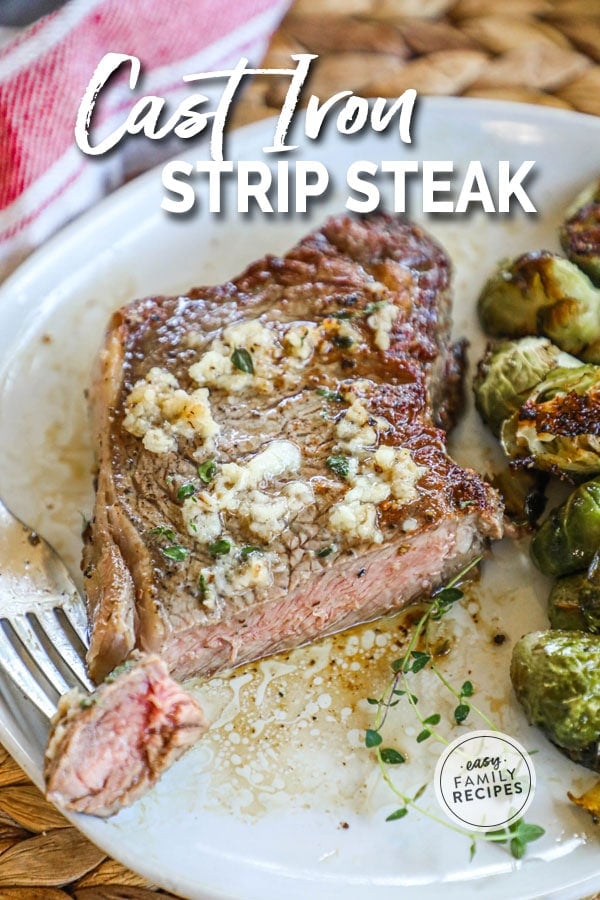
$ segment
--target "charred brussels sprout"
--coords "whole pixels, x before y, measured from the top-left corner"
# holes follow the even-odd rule
[[[505,508],[505,515],[518,527],[522,527],[534,525],[543,513],[546,505],[546,497],[544,492],[547,481],[547,476],[541,473],[526,469],[507,468],[492,474],[489,480],[502,496]]]
[[[554,293],[549,294],[547,288],[552,279],[554,255],[545,251],[525,254],[513,260],[504,260],[488,280],[481,293],[478,302],[478,310],[481,322],[486,333],[493,335],[515,337],[538,334],[538,319],[540,311],[549,304]]]
[[[600,640],[595,636],[577,631],[546,631],[529,634],[520,639],[514,647],[511,665],[511,679],[517,696],[530,722],[542,728],[551,740],[575,761],[600,772]]]
[[[499,436],[502,423],[519,409],[539,382],[541,382],[551,370],[558,366],[581,366],[580,361],[562,351],[546,339],[528,336],[520,340],[503,342],[489,345],[480,363],[473,384],[477,408],[482,418],[489,426],[496,436]]]
[[[479,297],[478,308],[482,326],[487,333],[498,336],[517,337],[528,335],[544,335],[554,342],[557,346],[587,362],[600,363],[600,292],[579,268],[564,258],[546,251],[536,251],[522,256],[511,262],[504,263],[488,281]]]
[[[595,284],[600,285],[600,178],[582,192],[567,211],[566,218],[560,232],[560,238],[562,246],[570,260],[586,272]]]
[[[533,389],[524,404],[503,425],[501,431],[502,446],[510,459],[519,460],[525,465],[560,475],[564,473],[571,476],[588,477],[600,472],[600,366],[580,365],[575,368],[559,367],[550,372],[544,380]]]
[[[531,542],[531,553],[534,562],[543,573],[552,576],[560,576],[573,573],[588,567],[591,563],[600,545],[600,478],[596,478],[578,487],[563,504],[553,509]]]
[[[600,582],[596,583],[586,571],[558,579],[550,593],[549,602],[549,617],[552,628],[567,630],[576,630],[589,632],[595,634],[600,634]]]

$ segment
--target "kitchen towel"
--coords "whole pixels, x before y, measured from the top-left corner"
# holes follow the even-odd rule
[[[1,29],[0,66],[0,278],[5,276],[36,247],[43,243],[50,235],[128,177],[175,153],[174,143],[137,137],[128,139],[104,157],[86,156],[75,144],[74,127],[79,104],[96,66],[108,51],[139,57],[143,71],[136,91],[130,91],[127,78],[119,78],[108,86],[97,111],[101,129],[109,131],[123,122],[137,98],[149,94],[166,98],[169,111],[175,111],[180,100],[194,91],[209,94],[205,87],[182,82],[183,75],[231,68],[244,56],[255,66],[263,56],[269,38],[285,12],[289,0],[75,0],[17,33]]]

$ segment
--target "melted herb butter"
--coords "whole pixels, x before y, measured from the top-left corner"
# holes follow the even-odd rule
[[[218,605],[220,597],[231,593],[232,588],[237,591],[268,587],[273,581],[272,569],[277,560],[277,555],[266,551],[249,555],[244,553],[244,549],[229,542],[230,550],[225,554],[215,557],[213,564],[202,569],[200,577],[200,599],[204,608],[212,612]]]
[[[209,485],[197,494],[185,500],[182,507],[183,522],[189,534],[202,544],[214,541],[224,528],[224,514],[231,513],[235,515],[236,521],[247,533],[249,539],[256,538],[266,542],[272,540],[285,527],[291,515],[315,501],[312,487],[303,481],[288,481],[274,490],[269,490],[269,484],[283,477],[299,472],[302,459],[300,449],[293,442],[282,440],[270,441],[265,449],[242,464],[238,463],[226,463],[217,468],[217,473]]]
[[[377,307],[367,319],[367,325],[375,332],[374,339],[375,345],[381,350],[386,351],[390,348],[391,336],[394,324],[399,314],[399,309],[392,303],[383,302],[380,304],[376,304]]]
[[[189,375],[197,384],[208,387],[215,387],[230,393],[237,393],[251,386],[260,392],[270,392],[273,388],[272,380],[276,372],[276,365],[282,354],[282,348],[274,329],[266,327],[257,319],[251,319],[226,327],[199,359],[189,369]]]
[[[154,453],[162,453],[176,450],[178,436],[190,440],[200,438],[203,448],[211,447],[214,437],[220,432],[220,427],[212,417],[208,390],[201,388],[189,393],[179,387],[177,379],[165,369],[153,366],[144,379],[138,380],[126,399],[123,427],[135,436],[141,438],[145,448]]]
[[[214,565],[203,570],[205,596],[214,601],[223,593],[231,593],[231,589],[240,590],[268,586],[272,581],[271,569],[276,558],[275,554],[259,552],[285,529],[291,517],[314,502],[313,486],[306,482],[294,479],[271,487],[274,481],[299,472],[302,460],[298,446],[288,440],[271,441],[261,452],[242,463],[227,463],[216,467],[216,472],[210,484],[196,494],[185,499],[181,511],[183,524],[189,534],[210,553],[215,557]],[[241,529],[250,541],[261,541],[261,545],[248,544],[238,547],[227,534],[227,514],[235,516],[236,530]],[[227,552],[216,552],[227,546]]]
[[[382,543],[383,536],[378,526],[378,505],[391,498],[402,504],[413,500],[417,497],[416,484],[426,469],[416,465],[408,449],[382,445],[375,450],[377,443],[391,428],[390,423],[383,417],[371,415],[363,398],[358,395],[364,385],[359,380],[342,391],[342,396],[351,405],[335,424],[334,433],[337,440],[335,449],[350,455],[329,457],[327,464],[342,476],[349,486],[343,498],[332,506],[328,519],[329,526],[333,534],[340,537],[348,544],[369,543]],[[331,461],[344,459],[343,474],[340,466],[333,467]],[[408,524],[407,531],[413,530],[412,521],[407,519]]]

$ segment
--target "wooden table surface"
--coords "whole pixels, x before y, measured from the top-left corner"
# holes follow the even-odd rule
[[[324,98],[339,90],[350,89],[365,96],[396,96],[409,87],[423,94],[451,95],[500,99],[572,109],[600,116],[600,0],[382,0],[297,0],[274,36],[263,64],[267,67],[289,66],[291,52],[316,52],[320,57],[310,84],[310,90]],[[50,805],[0,746],[0,900],[67,900],[139,900],[166,895],[95,848]],[[265,77],[251,84],[237,107],[233,121],[239,125],[278,113],[285,86]]]

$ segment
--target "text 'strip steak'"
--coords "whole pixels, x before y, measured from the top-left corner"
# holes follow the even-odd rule
[[[99,468],[95,511],[83,555],[92,632],[88,666],[99,680],[135,648],[161,654],[175,678],[209,673],[298,645],[398,609],[445,582],[502,531],[498,496],[472,471],[462,469],[447,456],[443,428],[449,424],[460,386],[461,350],[450,343],[450,264],[444,252],[418,227],[384,214],[365,219],[333,217],[283,257],[266,256],[236,279],[220,286],[194,289],[187,296],[150,298],[131,304],[113,316],[94,390],[93,405]]]

